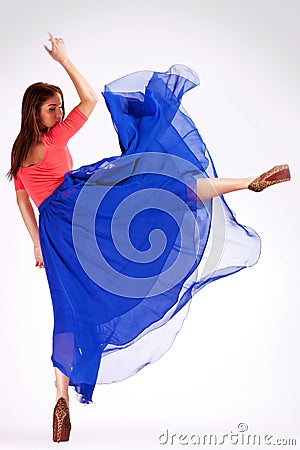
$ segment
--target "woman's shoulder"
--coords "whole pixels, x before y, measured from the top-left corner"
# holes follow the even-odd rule
[[[43,135],[43,142],[47,144],[47,145],[62,146],[66,145],[68,141],[84,124],[88,119],[78,108],[77,105],[68,115],[65,120],[62,121],[57,124],[51,129]]]

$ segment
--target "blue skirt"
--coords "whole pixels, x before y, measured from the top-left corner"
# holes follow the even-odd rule
[[[54,319],[52,363],[70,378],[70,385],[74,386],[81,402],[90,403],[96,383],[115,383],[133,375],[146,365],[159,359],[172,344],[187,314],[192,296],[208,283],[257,263],[260,253],[260,238],[251,228],[239,224],[223,197],[202,201],[198,201],[195,193],[197,177],[217,177],[211,157],[193,122],[181,106],[181,99],[184,93],[199,84],[197,75],[186,66],[175,65],[167,72],[142,71],[128,75],[105,86],[104,97],[118,135],[122,154],[108,158],[66,173],[63,181],[39,207],[39,227],[42,252],[53,305]]]

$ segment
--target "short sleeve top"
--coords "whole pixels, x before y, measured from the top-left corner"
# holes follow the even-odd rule
[[[42,136],[42,142],[44,146],[44,154],[42,160],[36,164],[26,167],[21,166],[14,181],[15,186],[15,190],[24,189],[35,203],[37,207],[55,190],[57,186],[63,182],[64,174],[72,169],[73,161],[67,146],[68,141],[82,126],[86,122],[87,118],[76,106],[70,113],[65,120],[56,125]]]

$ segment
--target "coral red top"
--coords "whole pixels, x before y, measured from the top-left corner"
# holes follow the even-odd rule
[[[82,126],[86,122],[87,118],[76,106],[70,113],[65,120],[59,123],[42,136],[42,142],[45,150],[42,160],[36,164],[26,167],[21,166],[14,181],[16,190],[24,189],[34,202],[37,207],[54,191],[57,186],[63,182],[65,173],[72,170],[73,161],[67,146],[68,141]]]

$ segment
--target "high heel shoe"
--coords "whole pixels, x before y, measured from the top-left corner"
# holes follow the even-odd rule
[[[289,181],[291,177],[290,174],[289,167],[286,163],[281,165],[278,165],[273,167],[273,168],[256,178],[249,184],[248,189],[252,190],[256,192],[259,192],[268,187],[274,184],[280,183],[282,182]]]
[[[58,400],[54,409],[53,418],[53,441],[56,442],[68,441],[69,439],[71,429],[71,425],[69,411],[66,400],[62,397],[58,399]]]

